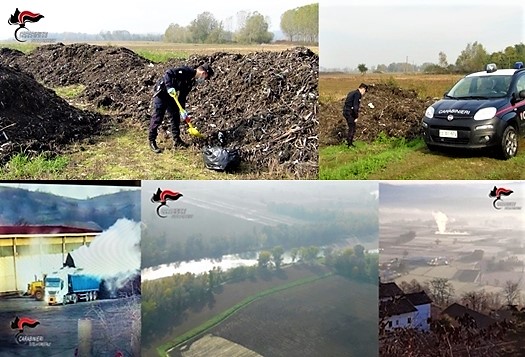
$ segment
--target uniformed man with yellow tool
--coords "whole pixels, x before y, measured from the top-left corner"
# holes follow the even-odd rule
[[[205,63],[194,69],[190,67],[183,67],[168,69],[157,83],[155,87],[155,92],[153,100],[154,110],[150,121],[149,132],[149,145],[152,151],[159,154],[161,151],[157,145],[156,140],[158,132],[158,128],[161,124],[166,111],[171,121],[171,130],[174,142],[174,148],[189,146],[180,138],[180,119],[184,120],[190,127],[192,135],[199,132],[191,125],[187,112],[184,110],[187,96],[195,84],[203,83],[207,79],[211,78],[213,71],[209,64]]]

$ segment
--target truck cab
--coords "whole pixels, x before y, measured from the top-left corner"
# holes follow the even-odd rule
[[[525,69],[522,62],[516,62],[513,69],[498,69],[494,63],[486,65],[485,70],[467,75],[457,82],[443,98],[427,108],[422,123],[424,134],[424,139],[429,149],[433,150],[439,147],[449,147],[461,149],[471,149],[491,147],[496,149],[499,157],[503,159],[509,159],[517,155],[519,137],[525,133]]]
[[[45,300],[49,305],[58,304],[65,304],[66,299],[64,298],[67,294],[67,289],[64,281],[62,277],[57,275],[55,273],[47,276],[45,280]]]

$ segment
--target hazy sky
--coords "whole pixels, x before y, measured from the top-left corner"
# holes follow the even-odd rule
[[[416,182],[406,181],[380,183],[380,198],[379,209],[382,222],[401,219],[432,219],[432,211],[439,211],[452,216],[458,216],[469,217],[478,222],[489,220],[496,220],[509,223],[509,228],[520,229],[525,233],[525,217],[522,213],[525,209],[525,183],[520,181],[422,181]],[[510,196],[502,196],[502,202],[515,202],[517,207],[521,207],[521,210],[509,210],[505,209],[497,210],[493,207],[494,198],[488,196],[494,186],[514,191]]]
[[[8,24],[7,20],[17,7],[21,12],[25,10],[41,14],[45,17],[38,22],[27,26],[31,31],[98,33],[102,31],[127,30],[133,33],[163,33],[170,23],[176,23],[182,26],[186,26],[200,14],[204,12],[211,12],[217,20],[223,21],[230,17],[235,21],[238,11],[257,12],[270,18],[270,31],[279,31],[280,17],[287,10],[317,2],[306,0],[268,0],[264,1],[250,0],[234,0],[218,1],[204,0],[192,2],[186,1],[151,0],[145,1],[107,1],[101,0],[79,1],[52,0],[46,1],[29,0],[21,1],[4,0],[0,4],[0,14],[4,20],[0,26],[0,39],[6,39],[11,38],[16,27]]]
[[[345,68],[355,69],[359,63],[365,63],[369,69],[379,64],[387,65],[393,62],[406,62],[420,64],[427,62],[437,63],[439,51],[445,52],[449,63],[455,63],[458,56],[468,43],[480,42],[489,53],[502,50],[506,47],[525,41],[525,2],[518,0],[502,0],[498,1],[484,0],[429,0],[424,2],[412,0],[401,0],[394,2],[383,0],[358,1],[352,0],[320,0],[320,66],[327,68]]]
[[[114,193],[124,190],[140,190],[140,187],[114,186],[79,185],[61,184],[62,185],[48,184],[38,184],[16,183],[0,183],[0,186],[14,187],[34,191],[46,192],[61,196],[79,199],[91,198],[102,195]]]

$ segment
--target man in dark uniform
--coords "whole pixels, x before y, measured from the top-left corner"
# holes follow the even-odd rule
[[[187,96],[195,84],[199,84],[210,78],[213,74],[211,67],[206,63],[194,69],[190,67],[184,67],[168,69],[157,83],[155,87],[155,92],[153,100],[153,113],[150,122],[148,139],[151,150],[157,153],[161,152],[157,145],[156,140],[158,132],[158,128],[161,124],[166,111],[171,121],[171,130],[174,142],[174,147],[185,147],[189,146],[180,138],[180,119],[188,121],[187,113],[180,113],[179,109],[173,95],[177,96],[179,102],[182,108],[185,108]]]
[[[358,118],[361,99],[364,93],[368,91],[368,86],[362,82],[356,90],[349,92],[346,98],[343,109],[343,115],[346,120],[348,125],[347,146],[350,147],[354,147],[353,143],[353,139],[355,134],[355,120]]]

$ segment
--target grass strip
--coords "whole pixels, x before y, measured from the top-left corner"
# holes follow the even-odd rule
[[[4,168],[0,168],[0,178],[5,179],[14,179],[49,178],[53,179],[67,167],[68,163],[68,159],[62,156],[50,157],[45,154],[41,154],[33,158],[29,158],[26,154],[20,153],[11,158]]]
[[[408,154],[425,146],[422,139],[418,139],[410,141],[401,138],[387,138],[380,135],[377,140],[370,144],[362,142],[355,142],[356,147],[350,149],[343,145],[331,146],[320,149],[320,153],[319,178],[323,180],[364,180],[368,179],[370,175],[380,171],[393,162],[401,161]]]
[[[297,280],[290,283],[263,291],[258,294],[249,297],[243,300],[239,303],[228,309],[197,327],[176,338],[171,342],[165,343],[158,347],[157,350],[160,357],[169,357],[168,351],[179,346],[184,343],[199,336],[220,323],[241,309],[253,302],[264,297],[298,286],[307,284],[333,275],[333,273],[328,273],[321,276],[308,277]]]

